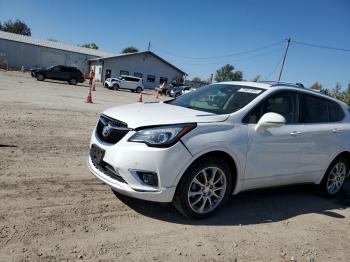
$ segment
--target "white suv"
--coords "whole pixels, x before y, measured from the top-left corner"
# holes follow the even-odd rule
[[[301,84],[241,82],[223,82],[206,86],[167,102],[153,103],[139,103],[112,108],[103,112],[92,135],[90,154],[87,164],[91,172],[115,191],[137,198],[160,202],[173,202],[179,211],[190,218],[202,218],[213,214],[221,207],[229,195],[250,189],[304,183],[316,184],[321,193],[331,197],[340,191],[349,172],[350,158],[350,113],[347,105],[337,100],[304,88]]]
[[[104,83],[104,86],[107,88],[116,90],[121,89],[127,89],[141,93],[144,89],[142,78],[131,76],[126,75],[122,75],[117,78],[107,78]]]

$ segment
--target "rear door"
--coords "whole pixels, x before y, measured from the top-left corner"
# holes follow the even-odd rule
[[[341,147],[341,140],[346,141],[347,137],[341,138],[344,134],[344,125],[342,122],[345,116],[344,112],[337,103],[329,99],[310,94],[303,94],[302,97],[301,122],[304,123],[305,128],[304,135],[306,140],[301,149],[301,162],[296,172],[310,182],[317,182],[321,179],[334,155],[338,153]]]
[[[70,67],[62,66],[61,69],[61,73],[59,75],[59,80],[63,80],[68,81],[71,77],[72,79],[74,72],[73,74],[73,70],[72,67]]]
[[[299,123],[299,104],[298,93],[291,91],[280,91],[265,99],[244,118],[243,122],[248,124],[248,130],[249,134],[244,183],[244,189],[248,189],[273,186],[296,183],[298,180],[295,173],[300,160],[300,151],[305,139],[303,136],[303,125]],[[268,112],[272,112],[280,114],[286,119],[286,124],[281,127],[268,129],[262,134],[255,131],[256,124],[263,115]]]
[[[137,85],[136,79],[131,77],[125,77],[125,85],[127,89],[134,90],[136,89]]]

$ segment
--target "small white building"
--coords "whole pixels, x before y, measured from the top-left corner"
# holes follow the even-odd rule
[[[117,77],[121,75],[129,75],[139,77],[143,79],[144,88],[153,88],[164,81],[168,83],[175,81],[179,83],[183,83],[187,74],[183,71],[165,60],[154,53],[150,51],[143,51],[145,52],[128,53],[109,57],[89,59],[90,66],[95,70],[95,79],[102,82],[109,77]]]

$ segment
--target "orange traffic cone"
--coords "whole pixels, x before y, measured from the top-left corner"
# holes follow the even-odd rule
[[[92,98],[91,89],[91,85],[89,88],[89,93],[87,97],[86,98],[85,103],[93,103]]]
[[[139,96],[138,102],[143,102],[143,100],[142,91]]]
[[[92,90],[92,91],[96,91],[95,87],[95,83],[93,83]]]
[[[156,99],[159,99],[160,98],[159,93],[159,91],[156,91]]]

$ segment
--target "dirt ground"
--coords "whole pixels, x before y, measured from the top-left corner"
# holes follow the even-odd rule
[[[105,90],[99,85],[93,95],[94,104],[84,104],[88,86],[84,85],[72,86],[55,82],[38,82],[27,74],[0,72],[0,261],[70,261],[74,260],[95,261],[267,261],[350,261],[350,186],[348,181],[345,192],[336,199],[324,199],[313,193],[311,188],[306,186],[250,192],[235,196],[218,215],[206,220],[191,221],[184,218],[170,205],[157,204],[114,195],[110,188],[91,175],[85,165],[90,135],[101,111],[111,106],[134,102],[138,99],[138,95],[130,92]],[[154,100],[154,92],[143,95],[146,100]]]

